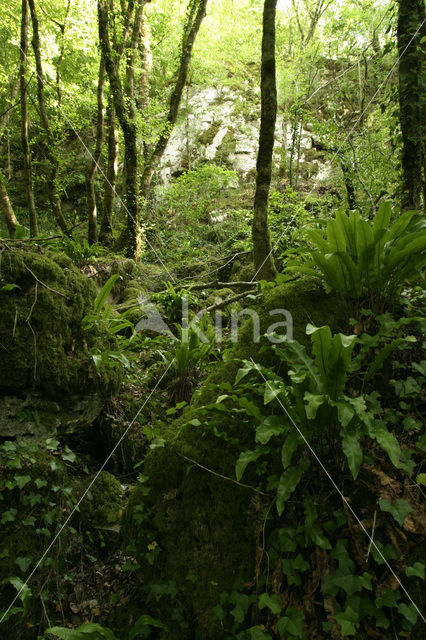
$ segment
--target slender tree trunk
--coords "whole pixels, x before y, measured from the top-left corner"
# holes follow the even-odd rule
[[[139,43],[139,50],[141,66],[141,71],[139,77],[137,96],[137,107],[139,111],[145,109],[148,103],[149,79],[150,79],[152,66],[152,54],[150,44],[150,32],[148,23],[142,15],[141,28],[141,37]]]
[[[353,210],[357,210],[357,205],[354,185],[353,183],[351,171],[347,161],[343,154],[339,154],[340,162],[347,194],[348,203],[349,209]]]
[[[28,0],[22,0],[22,14],[21,27],[20,50],[20,67],[21,117],[21,139],[23,155],[23,170],[30,227],[30,235],[35,238],[38,234],[37,216],[33,191],[32,181],[31,158],[29,143],[28,128],[27,84],[26,81],[26,73],[28,49],[28,23],[29,19],[28,10]]]
[[[254,201],[254,213],[252,234],[253,244],[254,265],[256,270],[256,279],[265,280],[273,280],[276,273],[271,247],[267,216],[269,195],[272,171],[272,162],[277,106],[275,47],[275,20],[277,0],[265,0],[263,16],[262,59],[261,68],[261,119],[257,165],[256,189]]]
[[[126,247],[128,256],[138,259],[140,247],[138,213],[138,165],[137,142],[137,129],[133,101],[125,99],[118,68],[115,62],[109,34],[109,8],[106,0],[98,0],[98,14],[99,38],[112,93],[115,111],[123,132],[126,181],[127,237]],[[140,0],[140,3],[145,4],[144,0]]]
[[[111,246],[113,242],[112,220],[115,197],[118,166],[119,138],[115,118],[115,111],[112,101],[108,109],[107,125],[108,135],[108,156],[106,178],[106,182],[102,207],[102,218],[99,236],[100,242],[106,246]]]
[[[97,241],[97,212],[95,186],[94,184],[99,162],[101,157],[104,137],[104,95],[105,73],[105,66],[103,58],[101,57],[99,72],[97,94],[97,109],[96,132],[96,140],[94,153],[86,176],[86,188],[88,212],[88,241],[90,245]]]
[[[0,211],[4,218],[7,226],[10,238],[14,238],[15,233],[18,222],[13,210],[7,191],[6,180],[5,176],[0,171]],[[17,97],[20,84],[20,79],[19,68],[18,73],[12,85],[10,104],[12,106]],[[5,128],[8,123],[11,111],[6,111],[0,119],[0,140]]]
[[[44,90],[44,78],[41,57],[41,53],[38,20],[34,0],[28,0],[30,9],[33,29],[33,33],[32,44],[36,62],[38,97],[39,108],[42,125],[46,134],[48,143],[46,148],[46,152],[50,166],[50,174],[48,178],[49,199],[54,215],[59,226],[65,235],[69,235],[68,227],[62,212],[61,202],[58,191],[58,171],[57,160],[55,156],[55,140],[52,134],[48,115],[46,105]]]
[[[10,238],[12,239],[14,238],[16,229],[18,225],[18,221],[15,215],[11,204],[9,199],[3,174],[0,171],[0,211],[4,217]]]
[[[177,119],[184,88],[186,83],[194,44],[202,22],[206,14],[206,9],[208,0],[190,0],[188,7],[188,15],[183,34],[182,43],[182,48],[178,73],[176,83],[169,102],[169,110],[163,131],[144,169],[141,180],[141,194],[148,202],[150,193],[153,175],[159,164],[166,148]]]
[[[420,43],[426,32],[425,25],[420,29],[425,16],[425,7],[424,0],[398,0],[399,8],[397,33],[399,58],[399,88],[400,120],[402,135],[402,210],[420,209],[420,202],[422,190],[422,175],[424,175],[424,144],[421,133],[425,131],[425,125],[421,116],[425,114],[424,105],[424,85],[425,81],[424,56],[425,47]]]

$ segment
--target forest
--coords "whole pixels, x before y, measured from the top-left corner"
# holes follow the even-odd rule
[[[426,0],[0,0],[0,637],[6,640],[316,640],[425,639],[426,493],[426,296]]]

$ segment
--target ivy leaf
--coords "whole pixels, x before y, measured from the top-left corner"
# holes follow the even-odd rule
[[[302,612],[294,607],[288,607],[285,613],[286,613],[285,617],[280,618],[277,624],[278,631],[281,637],[286,637],[285,634],[290,634],[297,638],[303,638],[303,616]]]
[[[259,609],[264,609],[262,608],[268,607],[275,616],[281,612],[282,608],[281,598],[277,595],[274,594],[270,596],[268,593],[263,593],[259,598]]]
[[[29,475],[15,475],[14,478],[15,482],[21,491],[25,485],[29,482],[30,482],[31,478]]]
[[[390,513],[398,523],[402,527],[408,514],[414,511],[407,501],[403,499],[398,499],[393,503],[386,499],[381,499],[379,502],[380,510]]]
[[[342,636],[346,636],[355,635],[356,632],[355,625],[359,621],[359,617],[357,613],[349,606],[348,606],[344,612],[337,613],[334,617],[341,627],[341,632]]]
[[[398,612],[406,618],[411,625],[415,625],[416,621],[417,623],[418,613],[414,605],[409,605],[409,606],[404,603],[401,603],[398,607]]]
[[[28,557],[16,557],[15,562],[23,573],[27,571],[30,566],[32,562],[32,558]]]
[[[424,580],[425,578],[425,565],[419,562],[416,562],[415,564],[410,567],[406,567],[406,573],[407,577],[415,576],[420,578]]]
[[[418,474],[416,478],[416,482],[419,484],[423,484],[421,485],[426,486],[426,473],[420,473],[422,474]]]

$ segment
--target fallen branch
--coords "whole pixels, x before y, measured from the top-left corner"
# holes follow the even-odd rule
[[[196,290],[208,289],[219,288],[229,288],[248,287],[252,287],[258,284],[258,281],[253,281],[229,282],[224,282],[217,280],[215,280],[210,282],[193,285],[189,285],[191,291]],[[185,284],[176,288],[179,290],[185,288]]]
[[[216,304],[211,306],[207,307],[206,312],[211,312],[216,310],[221,309],[236,301],[249,295],[257,293],[257,289],[254,289],[249,291],[238,294]]]
[[[48,290],[52,292],[65,298],[67,296],[66,295],[58,291],[51,288],[46,284],[37,278],[37,277],[31,269],[24,264],[24,266],[27,270],[34,278],[38,284],[39,284]]]

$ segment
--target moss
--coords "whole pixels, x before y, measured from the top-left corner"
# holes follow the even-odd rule
[[[223,415],[221,429],[229,439],[218,438],[207,424],[206,415],[200,411],[200,407],[214,401],[218,394],[217,383],[234,382],[240,359],[255,355],[269,364],[274,364],[269,353],[260,354],[258,345],[254,345],[252,339],[252,323],[250,319],[241,329],[238,343],[232,349],[226,362],[215,370],[196,394],[185,414],[168,426],[165,435],[166,447],[149,453],[143,472],[149,477],[149,494],[139,486],[132,492],[123,525],[124,540],[135,542],[138,559],[142,565],[146,580],[153,579],[157,582],[175,581],[180,591],[180,596],[196,620],[195,625],[206,639],[222,638],[222,630],[212,618],[212,608],[219,600],[220,591],[231,589],[236,579],[240,577],[247,582],[252,581],[255,569],[257,517],[262,508],[258,495],[250,489],[236,485],[232,480],[235,476],[235,464],[242,446],[249,447],[252,435],[241,433],[240,426]],[[305,328],[308,321],[320,325],[331,321],[334,330],[346,329],[348,311],[340,298],[326,295],[320,285],[311,280],[301,279],[295,282],[278,286],[266,292],[258,310],[262,333],[272,323],[282,318],[271,318],[269,310],[284,308],[293,313],[295,337],[306,344]],[[146,561],[147,548],[154,538],[161,550],[153,568]],[[141,505],[144,513],[149,513],[149,527],[140,527],[133,518],[139,516]],[[197,576],[194,583],[185,579],[190,570]],[[238,437],[239,445],[233,444]]]
[[[123,505],[122,491],[120,483],[112,474],[106,471],[102,471],[89,491],[86,499],[81,504],[81,517],[87,527],[105,527],[117,523],[121,516]]]
[[[204,146],[208,146],[212,144],[214,139],[219,131],[221,126],[221,121],[215,122],[198,136],[198,142]]]
[[[119,377],[116,371],[104,367],[99,370],[94,369],[90,348],[105,349],[111,346],[110,338],[100,330],[82,331],[82,319],[92,312],[96,291],[94,284],[85,277],[80,272],[64,254],[47,251],[40,253],[34,251],[5,249],[2,254],[0,285],[14,284],[18,287],[8,292],[0,292],[0,344],[2,364],[0,371],[0,390],[18,393],[32,388],[51,398],[102,390],[106,394],[117,388]]]

